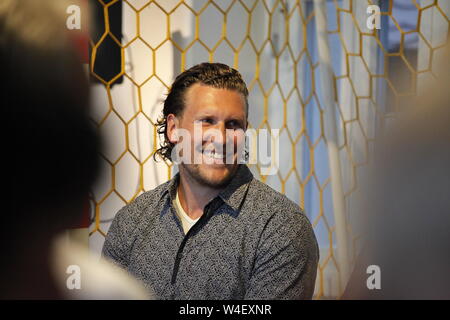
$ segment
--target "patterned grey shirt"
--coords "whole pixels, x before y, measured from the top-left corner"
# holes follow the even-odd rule
[[[107,234],[102,254],[138,278],[160,299],[311,299],[313,294],[319,255],[317,242],[310,223],[299,207],[285,196],[254,178],[247,165],[240,165],[235,175],[225,189],[214,199],[208,203],[201,217],[185,236],[173,206],[180,174],[154,189],[143,194],[118,212]]]

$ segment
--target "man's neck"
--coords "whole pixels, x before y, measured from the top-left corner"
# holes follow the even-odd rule
[[[204,208],[208,203],[210,201],[218,195],[222,191],[219,189],[212,188],[203,185],[199,183],[192,177],[186,172],[180,169],[180,182],[177,190],[180,202],[184,210],[188,215],[191,219],[196,219],[202,216]]]

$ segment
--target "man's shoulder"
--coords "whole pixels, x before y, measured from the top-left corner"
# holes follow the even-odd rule
[[[160,213],[153,209],[157,207],[161,200],[164,192],[171,180],[161,184],[155,188],[151,190],[145,192],[140,195],[135,199],[126,205],[117,213],[116,218],[136,219],[137,220],[141,219],[143,214],[155,214]]]
[[[285,241],[287,239],[300,248],[307,246],[315,247],[317,242],[314,233],[311,222],[300,206],[285,195],[277,191],[268,185],[254,178],[251,184],[253,184],[251,201],[252,201],[251,219],[259,222],[263,222],[264,226],[263,230],[270,238]]]
[[[271,213],[280,212],[291,214],[304,214],[302,208],[296,203],[283,194],[257,179],[253,179],[252,184],[254,185],[249,192],[251,192],[252,203],[257,207],[263,212]]]

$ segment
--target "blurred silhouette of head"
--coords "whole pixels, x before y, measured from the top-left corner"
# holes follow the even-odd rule
[[[7,160],[8,166],[4,168],[12,181],[5,186],[11,193],[8,202],[11,207],[4,216],[1,247],[11,261],[19,256],[24,248],[34,246],[41,249],[53,235],[80,219],[82,205],[97,174],[98,163],[99,137],[89,118],[89,96],[87,79],[77,54],[70,40],[64,17],[64,10],[60,10],[61,1],[2,0],[0,4],[0,64],[4,81],[3,110],[6,111],[2,117],[6,127],[6,137],[11,145],[3,150],[3,155]],[[8,260],[3,260],[2,270],[7,267]]]
[[[373,299],[450,299],[450,293],[450,156],[450,91],[448,87],[450,80],[450,52],[447,44],[446,53],[436,66],[439,73],[435,82],[427,83],[428,87],[424,94],[413,98],[403,109],[393,127],[389,129],[379,146],[366,196],[366,210],[360,214],[369,214],[365,231],[368,238],[368,244],[363,250],[347,289],[344,298]],[[369,276],[366,272],[367,265],[379,265],[381,273],[381,290],[367,290],[366,280]]]

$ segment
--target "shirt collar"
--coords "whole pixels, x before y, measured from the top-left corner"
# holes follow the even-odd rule
[[[240,164],[235,175],[227,186],[219,195],[220,198],[235,211],[239,210],[242,202],[246,194],[246,190],[250,181],[253,179],[253,175],[249,169],[245,164]]]
[[[253,179],[253,175],[249,169],[245,164],[239,164],[238,168],[234,176],[224,190],[221,191],[218,196],[229,206],[235,211],[239,211],[241,204],[244,199],[249,182]],[[178,172],[172,179],[168,181],[166,185],[162,190],[160,196],[162,197],[166,194],[168,194],[172,203],[176,199],[176,195],[180,177]]]

